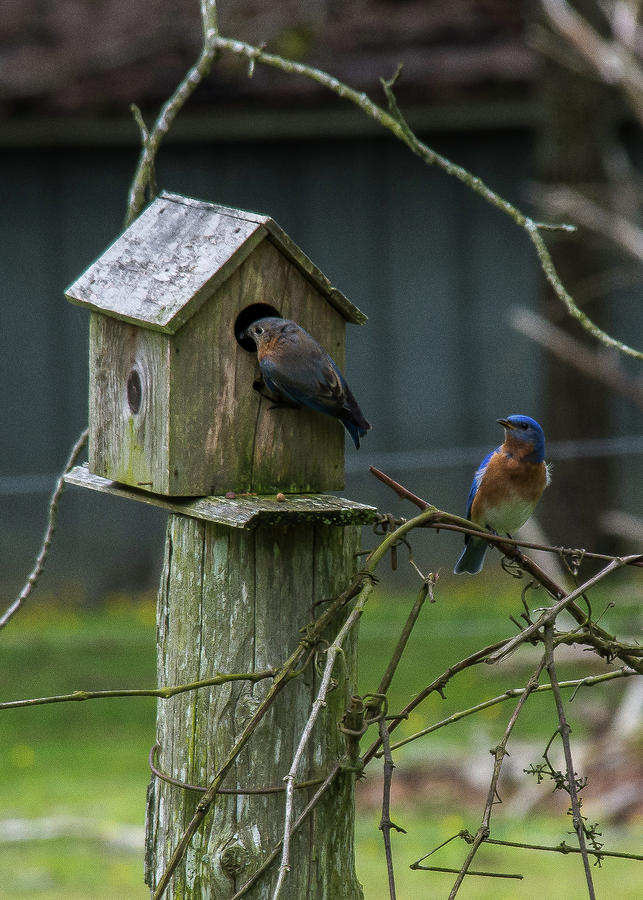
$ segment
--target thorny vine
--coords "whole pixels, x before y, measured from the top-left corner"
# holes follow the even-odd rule
[[[602,569],[569,594],[546,578],[541,581],[513,541],[507,548],[492,534],[482,533],[488,542],[511,554],[517,573],[526,573],[552,595],[553,604],[534,621],[525,600],[526,589],[521,592],[524,623],[517,637],[498,641],[455,663],[415,695],[403,710],[388,714],[387,692],[426,599],[435,600],[436,574],[424,574],[414,561],[410,535],[425,528],[452,524],[463,532],[480,533],[469,523],[430,505],[384,475],[395,491],[408,494],[423,511],[410,520],[381,515],[373,530],[383,539],[369,554],[352,582],[304,632],[305,636],[290,657],[275,669],[252,673],[220,673],[206,681],[146,690],[124,691],[78,691],[67,695],[1,703],[0,709],[57,702],[150,695],[166,699],[180,692],[242,679],[256,681],[272,678],[272,686],[231,752],[206,787],[184,783],[156,768],[154,747],[149,762],[153,775],[203,796],[153,895],[161,898],[190,841],[218,794],[284,792],[287,800],[282,841],[265,858],[260,867],[234,896],[244,897],[281,854],[281,866],[272,898],[278,898],[291,866],[290,840],[339,774],[348,771],[359,777],[374,758],[384,758],[384,780],[381,823],[391,898],[396,897],[391,832],[405,830],[390,818],[390,793],[394,767],[393,753],[400,747],[481,710],[515,697],[518,701],[499,745],[493,749],[494,766],[483,817],[475,835],[466,838],[470,848],[460,870],[422,864],[425,856],[411,868],[453,872],[457,876],[450,895],[454,899],[466,874],[490,877],[522,877],[505,873],[483,872],[470,868],[476,854],[483,842],[505,843],[491,838],[491,817],[510,734],[531,693],[550,691],[555,699],[559,726],[543,753],[544,762],[526,770],[540,781],[547,776],[570,795],[572,817],[587,880],[589,898],[594,896],[589,859],[618,855],[637,860],[637,855],[604,850],[597,824],[589,824],[582,815],[579,793],[588,783],[574,771],[568,725],[561,699],[561,689],[587,687],[642,672],[641,650],[598,628],[584,612],[582,626],[570,632],[555,630],[557,616],[571,598],[579,596],[621,566],[638,562],[642,556],[614,558]],[[376,691],[364,697],[353,697],[342,723],[338,723],[346,738],[347,760],[337,762],[323,779],[296,781],[304,747],[310,739],[317,711],[324,705],[338,654],[347,636],[363,612],[376,583],[375,570],[401,546],[421,586]],[[231,789],[224,786],[224,777],[283,687],[293,678],[301,675],[314,658],[313,649],[327,626],[345,619],[331,645],[324,647],[325,663],[318,694],[283,786],[261,786]],[[544,645],[542,660],[524,688],[510,689],[503,694],[430,725],[400,742],[392,743],[389,736],[432,692],[443,696],[448,683],[460,673],[473,666],[504,658],[508,648],[515,649],[526,642]],[[609,661],[618,657],[627,664],[606,673],[560,683],[554,663],[555,648],[570,641],[586,646]],[[550,749],[556,737],[561,739],[565,754],[565,770],[559,772],[551,761]],[[296,818],[293,799],[295,789],[316,788],[314,795]],[[360,752],[360,740],[372,726],[377,733],[367,750]],[[549,674],[549,684],[538,683],[545,667]],[[538,848],[565,853],[561,846]],[[554,554],[560,548],[544,547]]]

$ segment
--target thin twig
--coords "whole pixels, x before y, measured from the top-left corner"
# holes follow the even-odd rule
[[[292,826],[291,830],[291,834],[296,833],[299,829],[307,817],[314,809],[323,795],[333,783],[335,779],[341,771],[341,765],[337,763],[315,793]],[[230,900],[241,900],[256,883],[278,856],[282,842],[280,841],[258,869],[253,874],[249,880],[243,885],[241,889],[230,898]]]
[[[526,548],[566,556],[582,553],[583,558],[608,561],[622,559],[618,556],[574,548],[568,548],[511,538],[479,529],[475,524],[464,518],[441,510],[415,494],[390,476],[373,466],[369,466],[369,472],[393,490],[402,499],[408,500],[421,509],[434,509],[434,517],[421,527],[439,530],[448,530],[484,539],[504,552],[504,547]],[[626,564],[643,568],[643,554],[630,556]],[[559,587],[557,591],[561,597],[564,592]]]
[[[525,877],[521,874],[482,871],[467,869],[466,876],[478,876],[496,878],[521,880]],[[448,867],[430,866],[423,866],[418,864],[409,867],[417,870],[428,871],[433,871],[443,873],[458,874],[460,870]]]
[[[578,848],[567,845],[564,841],[555,846],[541,845],[487,838],[485,843],[522,849],[555,852],[565,855],[568,854],[580,854],[582,851]],[[629,859],[639,861],[643,861],[643,855],[632,853],[612,851],[607,851],[602,848],[599,850],[595,850],[588,848],[586,852],[599,858],[608,857]]]
[[[290,769],[284,780],[286,784],[286,800],[282,846],[282,859],[276,884],[271,900],[277,900],[283,886],[285,878],[290,869],[290,840],[292,833],[291,825],[294,812],[294,785],[300,762],[307,744],[310,739],[316,721],[322,708],[326,707],[326,697],[330,686],[332,673],[337,656],[341,650],[344,640],[359,620],[374,584],[369,580],[364,585],[350,613],[336,637],[326,651],[326,662],[318,693],[296,749]]]
[[[418,860],[410,865],[410,869],[415,870],[428,871],[432,871],[455,874],[459,874],[460,870],[455,868],[426,865],[420,864],[426,859],[432,856],[449,843],[459,837],[466,840],[469,845],[474,841],[474,837],[468,830],[463,829],[446,840],[426,854]],[[478,876],[522,880],[524,876],[520,874],[515,874],[473,870],[469,868],[466,873],[467,876]]]
[[[278,69],[282,71],[307,77],[357,106],[369,117],[387,129],[406,145],[428,165],[434,165],[447,174],[459,180],[492,205],[510,217],[514,223],[525,230],[534,247],[547,280],[571,316],[577,319],[581,326],[605,345],[616,348],[624,354],[643,360],[643,353],[612,337],[597,326],[576,304],[562,283],[541,234],[543,230],[570,230],[574,226],[544,224],[530,218],[487,186],[480,178],[442,156],[418,139],[399,115],[387,112],[372,101],[365,93],[356,91],[322,70],[269,53],[262,48],[237,40],[225,38],[217,34],[213,36],[212,45],[217,48]],[[393,94],[389,91],[389,102]]]
[[[184,692],[195,690],[204,687],[216,686],[235,681],[249,681],[255,683],[264,679],[276,676],[277,670],[264,670],[251,673],[218,673],[210,678],[177,686],[148,689],[133,689],[90,691],[79,690],[68,694],[38,698],[1,702],[0,710],[64,702],[73,702],[120,697],[155,697],[167,699]]]
[[[443,691],[448,682],[458,673],[485,661],[489,655],[504,645],[505,641],[498,641],[477,651],[469,656],[448,668],[430,683],[409,702],[400,712],[393,716],[388,726],[389,733],[406,720],[411,712],[430,695],[436,692],[444,696]],[[379,736],[362,756],[364,767],[376,755],[380,748],[381,744]]]
[[[155,161],[162,141],[176,117],[196,88],[208,74],[218,51],[213,41],[218,32],[216,0],[200,0],[201,10],[203,42],[201,51],[197,61],[190,69],[173,93],[163,106],[152,128],[148,130],[140,114],[134,114],[142,134],[142,147],[136,171],[130,187],[125,225],[128,226],[137,216],[148,199],[153,179]]]
[[[403,628],[390,661],[377,689],[377,694],[386,694],[389,688],[396,670],[423,605],[429,593],[429,582],[425,579]]]
[[[513,698],[520,696],[525,692],[526,688],[511,688],[502,694],[464,710],[455,713],[391,745],[391,750],[396,750],[409,743],[472,715]],[[589,676],[579,679],[566,681],[558,683],[560,688],[570,688],[591,687],[597,684],[637,674],[634,670],[628,667],[622,667],[616,670],[596,676]],[[542,684],[532,689],[533,694],[552,690],[552,684]],[[381,750],[374,755],[381,756]]]
[[[566,719],[555,668],[553,634],[554,629],[553,620],[549,620],[544,627],[545,647],[545,658],[557,712],[559,725],[558,730],[563,746],[567,775],[566,789],[569,794],[571,802],[573,826],[577,836],[582,857],[589,898],[595,900],[595,893],[589,860],[585,840],[585,834],[570,744],[569,737],[571,729]]]
[[[560,612],[568,608],[575,600],[610,574],[626,564],[627,557],[612,561],[592,577],[546,610],[541,615],[533,624],[528,626],[517,636],[509,640],[503,648],[494,656],[489,657],[488,663],[495,663],[506,657],[511,653],[522,643],[530,639],[542,628],[556,619]],[[641,662],[630,658],[626,663],[639,671],[641,667]],[[620,658],[624,658],[620,652]]]
[[[545,666],[545,657],[543,657],[519,699],[506,727],[503,737],[499,745],[492,751],[494,756],[494,767],[485,808],[481,824],[475,836],[470,849],[457,877],[449,896],[449,900],[454,900],[480,845],[486,840],[489,835],[492,808],[498,795],[497,788],[501,769],[504,758],[507,754],[506,747],[511,733],[521,711],[528,697],[537,687],[539,678]]]
[[[584,227],[610,239],[620,248],[634,257],[639,263],[643,262],[643,230],[631,220],[613,210],[594,202],[578,189],[565,185],[538,186],[538,200],[549,209],[573,217],[575,221]]]
[[[387,867],[390,900],[396,900],[396,892],[390,832],[394,829],[401,833],[407,833],[404,829],[393,822],[390,817],[390,795],[393,769],[395,768],[391,753],[388,728],[384,717],[382,714],[379,719],[379,733],[384,755],[383,778],[382,813],[379,827],[382,832],[384,844]]]
[[[34,589],[41,575],[45,565],[56,527],[59,502],[65,487],[64,476],[75,464],[88,439],[88,429],[84,429],[73,446],[63,471],[58,479],[50,501],[48,513],[48,523],[44,538],[33,569],[20,593],[0,618],[0,628],[4,627],[12,617],[22,606]]]
[[[149,768],[156,777],[165,782],[185,790],[203,793],[207,792],[207,787],[188,783],[174,778],[156,766],[156,758],[161,745],[157,743],[151,748],[148,759]],[[231,795],[257,795],[283,793],[287,788],[283,785],[278,785],[259,788],[219,788],[218,794]],[[295,790],[307,789],[321,785],[325,779],[319,778],[295,784]]]
[[[286,793],[286,804],[282,858],[278,879],[273,895],[273,900],[277,900],[290,866],[289,858],[290,842],[290,823],[293,813],[293,794],[292,787],[303,751],[311,735],[313,726],[321,708],[325,705],[325,699],[336,657],[346,636],[359,619],[373,587],[372,577],[363,585],[354,607],[339,633],[327,651],[325,667],[317,697],[301,737],[289,772],[285,779],[289,788]],[[407,533],[427,520],[432,511],[425,510],[413,519],[405,522],[387,536],[368,557],[365,563],[365,572],[372,575],[376,567],[392,546],[399,542]]]

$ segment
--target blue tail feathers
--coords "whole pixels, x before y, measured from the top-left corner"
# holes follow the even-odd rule
[[[471,538],[467,542],[463,551],[454,568],[454,574],[466,573],[477,574],[482,570],[488,546],[487,541]]]
[[[360,438],[366,434],[368,429],[361,426],[352,421],[343,418],[343,423],[354,442],[356,449],[360,449]]]

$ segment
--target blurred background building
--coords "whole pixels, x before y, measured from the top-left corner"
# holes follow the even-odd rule
[[[424,164],[360,112],[310,81],[257,66],[251,79],[241,61],[224,54],[171,128],[158,157],[157,176],[161,188],[271,215],[345,294],[370,317],[366,326],[349,328],[347,376],[373,429],[358,455],[347,445],[345,495],[399,513],[406,509],[367,473],[374,463],[438,506],[462,513],[475,465],[502,436],[495,418],[520,411],[538,417],[546,431],[555,479],[539,508],[539,520],[552,543],[613,550],[640,536],[643,493],[643,391],[640,364],[606,350],[575,328],[547,288],[532,247],[521,229],[454,179]],[[0,564],[4,591],[9,599],[29,571],[45,525],[48,497],[71,446],[87,420],[87,314],[65,302],[62,291],[120,232],[141,142],[129,105],[137,103],[149,123],[200,52],[199,5],[161,0],[43,3],[38,0],[6,0],[0,25],[0,154],[2,277],[1,325]],[[379,80],[405,65],[396,89],[399,105],[418,134],[436,150],[480,176],[502,196],[538,217],[581,222],[579,234],[547,237],[566,285],[591,318],[628,344],[643,346],[642,241],[638,232],[641,148],[636,112],[617,78],[608,87],[534,4],[504,0],[304,2],[221,2],[221,32],[324,69],[385,104]],[[156,582],[165,515],[140,505],[68,488],[61,505],[59,531],[46,578],[90,595]],[[456,536],[439,536],[428,561],[449,571],[460,546]],[[593,1],[582,0],[589,22],[597,19]],[[598,31],[613,38],[608,20],[599,19]]]

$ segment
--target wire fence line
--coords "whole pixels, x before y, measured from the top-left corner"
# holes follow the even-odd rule
[[[429,450],[425,449],[375,452],[369,455],[368,463],[378,468],[411,471],[426,469],[447,469],[465,465],[475,466],[489,451],[489,445],[458,446]],[[548,441],[548,458],[552,460],[607,458],[643,454],[643,435],[628,435],[615,437],[574,440]],[[0,475],[0,495],[5,497],[49,493],[59,477],[59,473],[21,473],[12,475]],[[362,460],[350,455],[345,462],[346,474],[367,474],[367,464]]]
[[[407,451],[373,452],[368,459],[368,464],[378,468],[411,471],[426,469],[447,469],[465,465],[477,466],[482,458],[489,452],[489,444],[476,446],[457,446],[430,450],[422,449]],[[547,459],[552,460],[575,459],[590,459],[602,457],[617,457],[643,453],[643,434],[616,437],[558,441],[547,441]],[[351,455],[345,462],[345,470],[347,474],[354,474],[366,469],[365,464]]]

